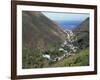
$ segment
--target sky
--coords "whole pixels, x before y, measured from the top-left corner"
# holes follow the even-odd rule
[[[65,14],[65,12],[61,13],[62,12],[58,13],[60,12],[41,12],[50,19],[58,23],[62,28],[66,29],[70,29],[71,30],[76,27],[87,18],[89,17],[89,14],[87,13],[70,13],[66,12]]]
[[[50,12],[42,12],[43,14],[52,20],[57,21],[82,21],[86,19],[88,16],[89,18],[89,14],[87,13],[88,14],[84,13],[83,14],[81,13],[64,13]]]

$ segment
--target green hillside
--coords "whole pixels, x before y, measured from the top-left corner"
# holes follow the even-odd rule
[[[54,66],[57,67],[62,67],[66,66],[64,67],[69,66],[67,67],[72,66],[85,66],[89,65],[89,49],[88,48],[81,51],[78,53],[75,54],[77,55],[73,55],[69,57],[68,57],[63,60],[59,62],[57,62],[57,63],[52,65],[54,68]]]

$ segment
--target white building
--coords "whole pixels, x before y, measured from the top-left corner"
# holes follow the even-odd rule
[[[46,54],[41,55],[45,58],[49,59],[50,61],[50,58],[51,60],[50,55]]]

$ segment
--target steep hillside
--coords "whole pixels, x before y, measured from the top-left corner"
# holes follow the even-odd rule
[[[43,58],[43,54],[46,53],[47,53],[48,49],[50,51],[53,51],[59,48],[62,42],[63,43],[65,40],[65,34],[64,32],[56,23],[45,16],[40,12],[24,11],[22,13],[22,68],[33,68],[46,67],[50,65],[50,63],[47,59]],[[54,55],[53,53],[52,55]]]
[[[73,30],[74,33],[77,37],[78,46],[82,49],[88,47],[89,47],[89,18],[88,18],[85,20],[79,25],[74,29]]]
[[[38,68],[51,67],[55,65],[60,67],[61,66],[65,66],[65,65],[59,65],[59,61],[60,62],[63,60],[69,60],[70,56],[74,57],[73,55],[79,54],[77,52],[79,48],[80,50],[81,53],[81,49],[85,48],[89,46],[88,40],[89,38],[89,34],[88,30],[89,26],[89,18],[84,21],[72,31],[67,29],[65,30],[62,29],[55,21],[51,20],[45,16],[45,15],[40,12],[28,11],[23,11],[22,14],[22,68]],[[78,62],[74,62],[76,63],[72,65],[76,65],[77,63]],[[67,65],[67,62],[66,65],[67,66],[69,66],[71,65]],[[86,63],[88,60],[87,58],[87,60]],[[76,58],[78,58],[77,56]],[[83,63],[82,64],[83,66]]]
[[[47,48],[52,47],[58,44],[58,45],[62,43],[64,41],[65,37],[65,35],[62,29],[55,23],[42,14],[41,12],[23,11],[22,16],[22,20],[23,18],[22,23],[23,25],[21,26],[23,27],[22,29],[23,31],[22,30],[23,34],[22,32],[23,39],[22,37],[23,41],[23,48],[42,48],[49,49]]]

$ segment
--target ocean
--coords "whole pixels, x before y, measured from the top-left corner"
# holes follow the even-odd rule
[[[82,22],[80,21],[57,21],[57,22],[63,29],[67,29],[72,30],[76,27]]]

